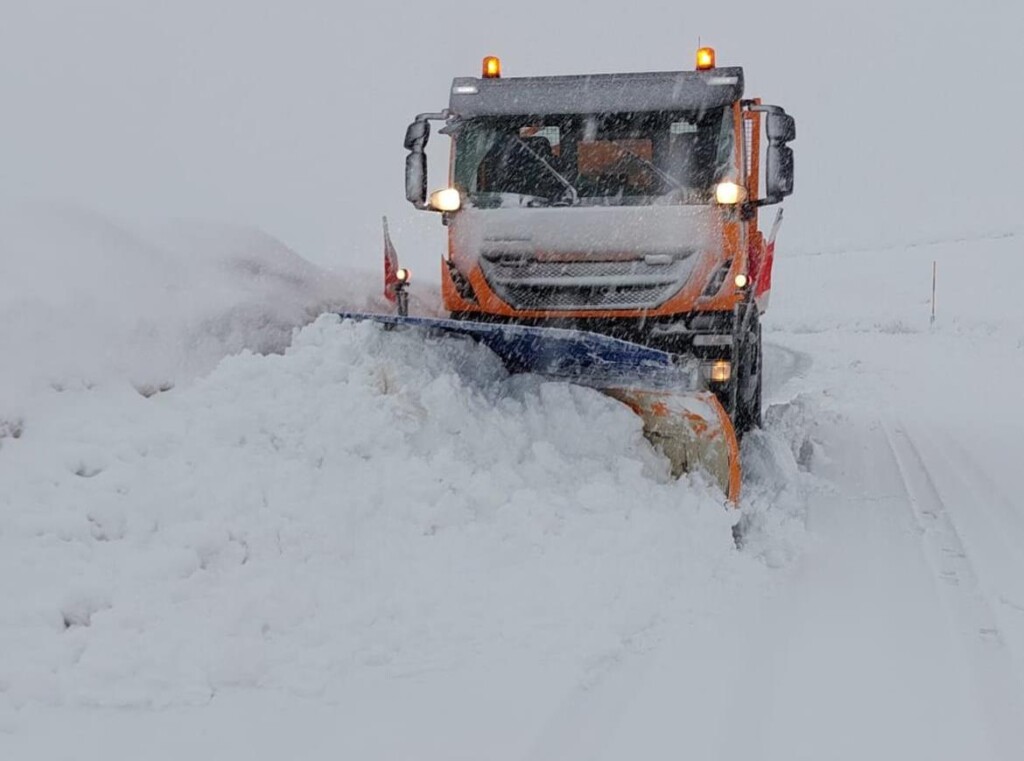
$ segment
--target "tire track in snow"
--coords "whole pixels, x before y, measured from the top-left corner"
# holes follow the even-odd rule
[[[900,474],[915,524],[919,531],[927,560],[936,578],[940,595],[959,634],[970,665],[976,691],[990,728],[993,747],[997,758],[1009,760],[1024,758],[1024,733],[1021,729],[1022,704],[1014,678],[1013,663],[995,614],[981,591],[978,578],[964,545],[950,517],[948,508],[922,455],[908,432],[902,426],[883,423],[882,428]]]
[[[917,447],[931,465],[931,472],[938,488],[946,495],[946,502],[953,508],[950,517],[974,563],[980,590],[987,600],[999,624],[1015,667],[1018,681],[1024,676],[1024,610],[1024,561],[1020,549],[1024,544],[1024,515],[1019,496],[1016,501],[1000,478],[1013,468],[1012,455],[986,448],[988,441],[975,441],[974,451],[989,451],[988,467],[983,466],[959,436],[942,434],[930,427],[926,436],[917,436]]]
[[[1017,507],[1022,504],[1020,496],[1016,502],[964,446],[956,438],[943,442],[955,451],[955,459],[938,451],[947,467],[943,472],[953,477],[976,498],[970,506],[975,515],[980,515],[991,529],[986,537],[998,546],[997,558],[986,558],[986,562],[994,559],[1003,572],[1000,577],[1001,581],[1016,580],[1016,586],[1008,595],[1005,591],[995,594],[1001,604],[1019,613],[1024,611],[1024,565],[1020,561],[1020,547],[1024,546],[1024,507]],[[1024,652],[1015,654],[1024,656]]]

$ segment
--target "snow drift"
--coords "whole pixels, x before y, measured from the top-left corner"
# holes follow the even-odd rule
[[[2,352],[16,360],[4,378],[7,408],[22,411],[0,444],[0,600],[0,706],[159,706],[204,704],[226,691],[260,688],[331,699],[351,692],[351,683],[515,660],[581,668],[656,642],[664,624],[694,616],[740,577],[760,577],[765,567],[735,549],[732,532],[737,516],[699,476],[678,482],[642,435],[641,421],[624,406],[592,390],[506,374],[496,358],[478,345],[348,322],[329,314],[292,333],[328,307],[371,308],[377,286],[321,272],[261,233],[206,226],[149,229],[145,237],[87,213],[35,214],[6,217],[0,317],[9,321]]]
[[[283,356],[237,355],[188,388],[146,399],[124,388],[53,394],[51,415],[2,452],[0,480],[18,486],[0,498],[8,526],[0,540],[0,595],[6,601],[0,622],[0,681],[9,700],[144,706],[205,701],[224,688],[270,686],[301,694],[331,694],[355,669],[376,668],[390,675],[447,667],[476,657],[495,659],[526,649],[539,656],[595,657],[671,613],[673,599],[695,599],[737,560],[730,531],[733,519],[713,491],[670,479],[665,463],[643,439],[639,420],[623,406],[591,390],[504,376],[496,359],[475,345],[434,344],[414,334],[392,333],[326,316],[301,332]]]
[[[307,323],[328,307],[371,307],[376,284],[369,275],[360,272],[330,273],[310,264],[275,239],[258,230],[211,223],[181,222],[129,227],[83,209],[28,204],[0,207],[0,331],[0,418],[11,417],[12,408],[23,407],[29,393],[42,387],[68,388],[93,385],[110,380],[127,380],[147,394],[208,371],[224,356],[247,348],[259,352],[281,351],[288,344],[293,327]]]

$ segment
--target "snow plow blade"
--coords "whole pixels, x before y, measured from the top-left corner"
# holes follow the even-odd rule
[[[706,391],[680,393],[649,391],[634,389],[602,389],[605,393],[629,406],[643,420],[645,437],[670,461],[674,477],[695,470],[703,470],[715,481],[733,504],[738,503],[741,477],[738,442],[732,423],[715,395]]]
[[[377,322],[386,326],[414,327],[450,335],[465,336],[481,343],[496,353],[511,373],[530,373],[598,389],[630,407],[643,420],[645,437],[670,460],[673,476],[701,469],[715,481],[733,504],[738,503],[740,487],[739,447],[733,424],[713,393],[700,389],[697,362],[683,362],[666,352],[595,333],[567,329],[366,313],[339,313],[343,319]]]

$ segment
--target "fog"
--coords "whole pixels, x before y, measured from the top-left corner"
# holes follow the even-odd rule
[[[501,54],[506,76],[690,68],[698,39],[718,49],[719,64],[745,66],[748,94],[782,105],[797,118],[797,181],[780,242],[781,251],[833,250],[1020,230],[1018,178],[1024,173],[1019,76],[1024,58],[1018,35],[1024,24],[1024,7],[1007,2],[856,2],[837,5],[800,0],[747,3],[580,2],[551,4],[277,2],[60,2],[3,0],[0,9],[0,198],[53,200],[82,205],[125,220],[197,216],[258,225],[318,264],[377,266],[380,256],[380,216],[389,215],[399,252],[410,265],[434,277],[445,240],[438,217],[413,210],[404,200],[402,136],[412,115],[445,107],[451,77],[477,74],[482,55]],[[445,182],[444,138],[436,136],[431,186]]]

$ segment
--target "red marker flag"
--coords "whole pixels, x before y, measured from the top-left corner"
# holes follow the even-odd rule
[[[754,295],[761,310],[767,309],[772,285],[772,272],[774,261],[776,237],[783,219],[783,209],[780,208],[777,214],[765,246],[764,260],[760,263],[760,270],[758,274],[758,281],[755,285]]]
[[[397,275],[399,267],[397,254],[389,233],[386,215],[383,219],[384,249],[384,296],[393,303],[397,302],[397,297],[395,291],[395,287],[399,282]]]

